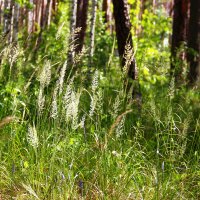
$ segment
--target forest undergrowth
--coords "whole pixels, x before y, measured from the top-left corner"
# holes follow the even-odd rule
[[[91,75],[91,84],[86,86],[87,77],[84,73],[76,72],[70,74],[67,61],[62,64],[56,73],[52,60],[43,60],[43,68],[26,79],[20,81],[24,68],[14,72],[13,63],[17,62],[21,50],[17,49],[14,53],[8,49],[4,49],[4,66],[9,72],[9,80],[5,85],[1,84],[1,91],[0,96],[1,100],[0,145],[1,168],[0,187],[1,199],[131,199],[200,199],[199,136],[200,126],[199,109],[199,94],[195,91],[182,88],[176,89],[174,85],[174,79],[160,86],[149,84],[150,89],[146,90],[146,86],[141,80],[142,99],[135,100],[125,93],[123,87],[123,74],[118,69],[117,75],[118,79],[113,78],[113,73],[109,72],[106,76],[99,70],[95,70]],[[79,64],[75,63],[72,67]]]
[[[200,151],[199,146],[200,140],[199,136],[200,130],[200,96],[198,88],[189,88],[185,85],[175,86],[174,78],[170,79],[168,73],[169,60],[165,59],[168,55],[167,51],[159,52],[154,49],[144,53],[139,51],[136,55],[138,67],[138,79],[142,96],[135,98],[124,89],[124,82],[126,70],[121,71],[115,53],[112,47],[105,65],[108,68],[95,68],[95,62],[100,63],[98,55],[88,76],[87,59],[87,51],[79,53],[73,63],[67,62],[63,57],[64,48],[59,54],[38,56],[37,60],[31,60],[32,53],[24,48],[12,44],[7,46],[1,45],[0,89],[0,199],[15,199],[19,200],[32,199],[121,199],[146,200],[155,199],[159,200],[178,199],[200,199]],[[160,69],[155,71],[154,65]],[[151,54],[157,55],[152,59]],[[159,59],[154,59],[160,55]]]

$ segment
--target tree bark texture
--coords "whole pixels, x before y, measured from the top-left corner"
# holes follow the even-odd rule
[[[76,27],[76,15],[77,17],[76,13],[77,14],[78,0],[73,0],[72,3],[71,14],[72,12],[71,19],[70,29],[71,37],[74,33],[74,31]]]
[[[92,0],[92,15],[91,20],[90,35],[90,54],[89,52],[90,56],[90,67],[91,67],[93,59],[94,52],[94,48],[95,32],[96,18],[97,4],[97,0]]]
[[[78,4],[78,0],[72,0],[71,5],[72,6],[71,9],[71,15],[70,30],[70,37],[69,41],[70,47],[68,54],[68,58],[69,62],[70,63],[72,64],[74,60],[75,52],[75,33],[77,12]]]
[[[87,20],[88,6],[89,0],[78,0],[77,14],[76,19],[76,28],[77,28],[81,27],[81,31],[78,33],[77,34],[75,40],[75,47],[76,45],[75,49],[76,53],[80,52],[82,50],[84,43],[85,34],[87,26]]]
[[[124,66],[125,66],[127,61],[124,56],[126,51],[126,45],[129,44],[132,49],[133,47],[133,45],[131,31],[131,26],[128,9],[128,5],[127,0],[113,0],[114,9],[114,13],[116,32],[118,46],[118,50],[121,61],[122,68]],[[135,81],[136,78],[136,70],[135,61],[133,57],[132,56],[130,63],[128,71],[128,77]]]
[[[12,18],[11,22],[12,20],[11,27],[11,31],[10,42],[17,42],[18,32],[19,20],[18,22],[19,16],[19,4],[15,2],[13,2],[12,9]]]
[[[191,0],[190,11],[189,31],[188,46],[189,48],[188,59],[190,67],[189,74],[189,78],[190,84],[194,84],[200,81],[200,1],[198,0]]]
[[[32,33],[33,32],[34,22],[34,14],[33,9],[29,9],[28,14],[28,28],[27,26],[28,30],[28,33]],[[30,4],[33,5],[33,0],[30,0]]]
[[[176,80],[180,79],[183,70],[182,67],[184,66],[177,66],[182,64],[181,60],[182,61],[186,59],[186,52],[182,52],[178,57],[177,52],[181,50],[180,49],[182,44],[187,42],[188,29],[189,11],[189,0],[176,0],[174,1],[173,20],[173,30],[172,37],[171,56],[171,75],[174,75]]]
[[[12,13],[11,0],[5,0],[4,3],[4,17],[3,15],[4,19],[3,26],[3,31],[4,35],[8,35],[10,33],[11,29],[11,23]]]
[[[0,25],[2,25],[3,11],[4,2],[2,1],[0,1]]]
[[[111,33],[113,28],[112,25],[112,20],[111,5],[111,0],[103,0],[102,11],[103,9],[104,15],[104,22],[106,23],[106,27]]]
[[[3,29],[2,31],[5,36],[7,36],[9,42],[16,41],[17,37],[18,29],[26,27],[28,34],[38,30],[36,27],[39,27],[40,29],[44,29],[45,27],[50,25],[50,23],[52,16],[52,12],[56,13],[57,7],[57,0],[28,0],[28,1],[31,6],[32,7],[30,7],[25,4],[20,6],[20,4],[15,0],[0,0],[0,25],[1,25]]]

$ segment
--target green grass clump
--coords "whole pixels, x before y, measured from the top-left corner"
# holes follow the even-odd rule
[[[148,69],[141,64],[139,78],[142,95],[142,99],[132,99],[131,95],[127,95],[123,88],[123,75],[114,65],[115,61],[109,61],[111,66],[106,75],[100,70],[95,70],[91,73],[89,79],[85,68],[77,68],[83,63],[76,63],[82,60],[77,58],[77,62],[72,65],[64,61],[54,63],[52,59],[36,61],[37,65],[33,65],[32,62],[22,59],[24,54],[19,48],[16,60],[9,59],[4,55],[1,69],[0,110],[0,198],[6,199],[123,199],[200,199],[200,175],[199,156],[200,110],[199,101],[200,97],[198,91],[184,88],[176,88],[173,79],[170,81],[162,74],[153,77]],[[6,69],[10,69],[8,76],[4,76]]]
[[[176,98],[175,91],[170,91],[164,101],[158,97],[149,99],[144,95],[142,110],[138,110],[138,105],[126,98],[122,90],[117,91],[104,89],[97,70],[93,76],[92,86],[86,89],[79,82],[79,77],[74,76],[63,83],[61,77],[48,89],[51,80],[48,65],[45,72],[39,79],[39,85],[34,87],[35,94],[30,95],[24,108],[17,101],[26,94],[21,93],[10,97],[10,101],[16,103],[11,115],[16,117],[13,122],[8,121],[9,125],[1,127],[1,172],[0,185],[2,198],[7,199],[14,197],[18,199],[76,199],[80,198],[89,199],[199,199],[199,151],[198,147],[199,135],[199,117],[193,116],[189,108],[184,108],[190,105],[191,96],[185,96],[182,100]],[[188,102],[181,104],[185,97]]]

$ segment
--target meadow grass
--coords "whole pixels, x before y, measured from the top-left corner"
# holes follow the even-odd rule
[[[48,199],[123,199],[167,200],[172,199],[200,199],[199,137],[200,129],[200,120],[199,113],[200,109],[198,89],[175,88],[173,79],[160,86],[152,85],[147,91],[145,83],[141,82],[141,88],[143,96],[142,102],[138,102],[125,93],[123,87],[123,74],[118,70],[113,73],[113,67],[106,76],[99,70],[95,70],[91,75],[91,83],[87,83],[87,74],[74,72],[66,62],[59,66],[60,72],[53,68],[54,64],[49,60],[45,60],[42,69],[35,72],[23,81],[19,78],[23,70],[13,71],[12,66],[15,61],[9,60],[2,65],[1,69],[11,66],[8,81],[5,85],[1,84],[0,129],[0,199]],[[12,76],[17,77],[17,80],[12,80]]]

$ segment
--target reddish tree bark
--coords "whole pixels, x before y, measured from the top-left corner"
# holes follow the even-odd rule
[[[53,16],[57,11],[58,5],[58,1],[57,0],[53,0],[52,4],[52,8]]]
[[[44,1],[46,0],[42,0],[41,5],[41,12],[40,25],[41,29],[43,29],[44,25],[44,20],[43,22],[45,10],[45,2]]]
[[[47,14],[47,26],[49,26],[51,21],[52,15],[52,6],[53,0],[49,0],[49,4],[47,4],[48,8],[47,6],[48,11]]]
[[[7,38],[8,42],[12,42],[17,40],[17,36],[18,32],[21,28],[25,28],[26,29],[28,34],[30,34],[38,30],[44,30],[45,27],[49,25],[52,17],[52,12],[56,12],[54,11],[57,10],[57,0],[29,0],[26,2],[30,4],[24,4],[20,6],[20,4],[15,0],[0,0],[0,25],[1,25],[3,29],[2,31],[4,35]],[[40,43],[41,34],[40,33],[38,39],[37,43]],[[37,26],[40,29],[36,29]]]
[[[34,12],[32,8],[30,10],[29,8],[28,15],[28,22],[27,20],[28,26],[27,25],[28,30],[28,33],[32,33],[33,32],[34,22]],[[33,0],[30,0],[30,4],[33,5]]]
[[[191,0],[190,13],[189,29],[188,46],[189,48],[188,59],[190,67],[189,74],[189,80],[190,84],[194,84],[198,81],[199,83],[200,77],[200,1],[198,0]]]
[[[2,25],[3,11],[3,1],[0,1],[0,25]]]
[[[113,1],[114,9],[114,13],[116,32],[118,46],[118,50],[121,61],[121,63],[122,67],[126,65],[126,60],[124,56],[125,52],[125,48],[128,43],[132,49],[133,47],[133,45],[131,31],[131,25],[129,16],[128,5],[127,0],[111,0]],[[135,81],[136,77],[136,70],[135,61],[133,57],[132,56],[132,60],[130,60],[130,62],[128,72],[128,77]]]
[[[104,13],[104,21],[106,24],[107,25],[106,28],[112,32],[112,22],[111,24],[112,20],[111,5],[111,0],[103,0],[103,4],[102,9]]]
[[[84,43],[85,34],[87,26],[87,19],[88,5],[89,1],[87,0],[78,0],[77,14],[76,19],[76,28],[81,27],[81,30],[77,35],[75,39],[76,43],[75,41],[75,47],[76,45],[75,50],[76,52],[80,52],[82,50]]]
[[[48,26],[49,26],[50,22],[51,14],[52,4],[52,0],[48,0],[47,3],[45,2],[44,6],[43,21],[42,19],[43,23],[43,29]]]
[[[171,49],[171,75],[174,75],[176,80],[176,81],[181,78],[182,70],[182,66],[177,66],[180,65],[181,65],[181,61],[185,59],[186,59],[186,52],[183,52],[178,58],[177,55],[177,51],[179,51],[182,44],[187,42],[188,27],[189,11],[189,0],[175,0],[174,3],[173,22],[172,44]]]
[[[89,56],[90,54],[89,66],[91,67],[93,63],[93,59],[95,48],[95,35],[96,21],[97,7],[98,1],[96,0],[92,0],[92,4],[91,17],[90,32],[90,43]]]

